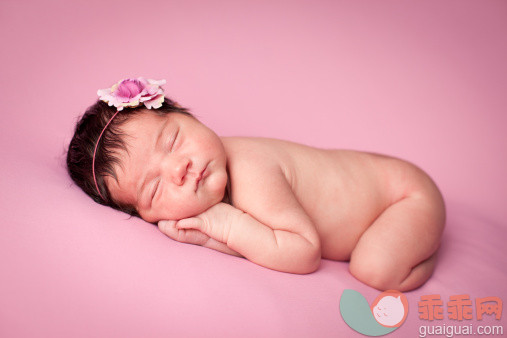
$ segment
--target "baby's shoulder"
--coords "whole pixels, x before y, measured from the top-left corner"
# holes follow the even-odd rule
[[[292,177],[290,161],[290,150],[286,149],[282,140],[264,138],[234,137],[224,137],[222,139],[227,156],[227,163],[229,178],[231,203],[236,207],[244,211],[261,218],[265,217],[263,212],[277,207],[282,202],[289,200],[292,195]]]
[[[257,137],[221,137],[226,153],[227,158],[229,162],[256,163],[256,165],[272,165],[276,164],[281,165],[290,158],[290,149],[289,142],[277,139]]]
[[[261,181],[266,182],[275,177],[290,179],[292,169],[290,150],[287,150],[283,140],[252,137],[225,137],[222,138],[227,158],[227,164],[231,181],[231,185],[242,189],[254,185],[259,185]]]

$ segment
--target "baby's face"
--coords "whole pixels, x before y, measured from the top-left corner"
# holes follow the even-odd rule
[[[227,182],[226,161],[226,154],[221,140],[214,132],[192,117],[177,113],[173,113],[162,116],[147,111],[133,117],[122,125],[121,131],[127,135],[124,139],[127,145],[128,153],[121,151],[119,155],[121,165],[114,167],[119,182],[108,176],[105,180],[113,198],[117,201],[134,205],[143,219],[152,223],[162,220],[177,220],[194,216],[206,210],[223,199]]]

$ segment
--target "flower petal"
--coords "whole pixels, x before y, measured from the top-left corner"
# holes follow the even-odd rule
[[[148,101],[145,101],[144,104],[148,109],[156,109],[161,107],[163,102],[164,102],[164,95],[161,94],[152,99]]]
[[[158,85],[156,86],[161,86],[165,84],[166,84],[166,80],[165,79],[157,80],[149,79],[147,80],[149,84]]]
[[[160,108],[165,99],[163,90],[160,86],[166,83],[165,79],[160,80],[146,79],[142,77],[136,78],[127,78],[120,81],[115,84],[110,88],[100,89],[97,92],[99,99],[105,102],[110,106],[115,106],[118,110],[122,110],[125,107],[136,107],[143,103],[149,109],[153,108],[155,109]]]

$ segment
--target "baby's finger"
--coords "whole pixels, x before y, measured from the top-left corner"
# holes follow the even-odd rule
[[[177,240],[178,234],[178,230],[175,226],[175,225],[177,221],[168,220],[158,221],[158,227],[161,232],[165,234],[169,237],[175,240]]]
[[[179,220],[176,224],[177,229],[189,229],[202,230],[203,222],[201,219],[194,217],[190,218],[188,218]]]
[[[197,230],[193,229],[179,229],[178,232],[178,241],[190,244],[201,245],[203,245],[207,243],[210,238],[210,237],[203,233]]]
[[[198,245],[203,245],[209,240],[209,236],[197,230],[191,229],[178,229],[175,225],[177,221],[160,221],[159,224],[159,229],[170,238],[179,242]],[[166,223],[160,223],[162,222],[168,222]]]

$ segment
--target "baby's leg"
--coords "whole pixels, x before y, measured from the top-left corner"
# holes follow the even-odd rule
[[[355,277],[363,282],[380,290],[394,289],[401,291],[412,290],[422,285],[431,275],[434,267],[435,259],[445,221],[445,209],[443,200],[436,186],[431,181],[431,184],[425,184],[422,189],[413,192],[406,197],[388,207],[362,235],[351,255],[350,264],[350,271]]]

